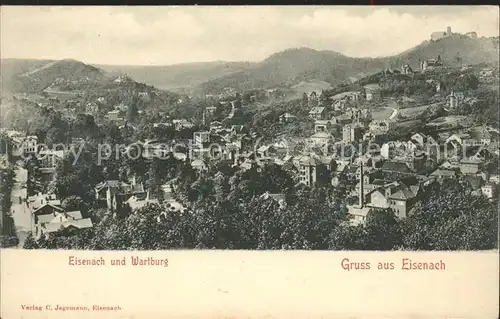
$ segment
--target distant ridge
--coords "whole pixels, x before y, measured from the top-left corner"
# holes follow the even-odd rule
[[[308,48],[291,48],[271,55],[259,63],[245,62],[226,62],[222,61],[187,63],[165,66],[139,66],[89,65],[70,59],[60,61],[11,59],[2,60],[2,82],[9,82],[10,79],[22,74],[38,78],[41,83],[54,81],[58,76],[68,77],[88,74],[95,76],[126,74],[137,81],[163,89],[180,92],[192,92],[200,94],[209,94],[218,93],[226,87],[230,87],[240,90],[247,90],[257,88],[291,87],[302,82],[321,81],[334,86],[346,81],[351,81],[387,68],[399,69],[403,64],[409,64],[414,69],[419,69],[420,60],[435,58],[439,55],[445,64],[452,66],[499,63],[499,37],[489,38],[472,38],[465,35],[455,34],[436,41],[425,41],[415,47],[393,56],[376,58],[353,58],[334,51],[321,51]]]
[[[289,49],[272,55],[252,68],[214,80],[208,81],[200,86],[200,90],[206,92],[216,92],[225,87],[233,87],[237,89],[248,89],[257,87],[268,88],[279,86],[289,86],[303,81],[318,80],[327,82],[334,85],[352,78],[358,78],[388,68],[398,69],[404,64],[410,64],[414,69],[418,69],[421,60],[435,58],[440,55],[445,64],[452,66],[468,64],[491,63],[499,63],[499,53],[498,48],[499,38],[471,38],[464,35],[455,35],[436,41],[425,41],[415,47],[395,56],[376,58],[354,58],[332,51],[321,51],[305,48]]]
[[[228,75],[237,72],[251,68],[255,64],[248,62],[233,62],[216,61],[212,62],[202,62],[186,63],[163,66],[126,66],[104,65],[95,65],[98,67],[112,74],[126,74],[139,81],[148,83],[162,89],[175,90],[181,90],[185,88],[193,87],[207,81]]]

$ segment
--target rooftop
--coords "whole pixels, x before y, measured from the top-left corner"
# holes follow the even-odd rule
[[[310,110],[309,114],[319,114],[323,112],[325,108],[323,107],[314,107]]]
[[[317,166],[322,164],[322,163],[318,158],[307,155],[299,159],[299,161],[300,165],[311,166]]]

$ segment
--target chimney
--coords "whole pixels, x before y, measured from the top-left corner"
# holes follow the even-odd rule
[[[363,176],[363,163],[361,163],[360,167],[359,182],[360,186],[359,195],[359,204],[360,208],[363,208],[364,204],[364,193]]]

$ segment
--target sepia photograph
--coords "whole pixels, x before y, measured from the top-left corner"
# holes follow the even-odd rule
[[[348,6],[74,6],[1,6],[1,96],[0,171],[1,247],[23,250],[125,251],[194,250],[343,251],[498,251],[499,163],[499,7],[485,6]],[[168,266],[167,258],[131,257],[132,265]],[[444,262],[407,262],[408,268],[443,269]],[[69,265],[98,264],[99,258],[70,257]],[[347,261],[341,267],[363,269],[369,265]]]

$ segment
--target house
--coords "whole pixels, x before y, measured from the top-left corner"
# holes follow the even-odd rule
[[[106,113],[105,118],[110,121],[114,123],[119,126],[124,124],[125,121],[123,117],[120,116],[120,111],[118,110],[114,110]]]
[[[148,205],[149,204],[154,204],[159,205],[159,202],[157,198],[153,199],[148,196],[149,194],[145,195],[147,196],[132,195],[129,199],[124,202],[125,203],[130,207],[132,211],[136,211]]]
[[[403,218],[408,217],[410,211],[417,201],[417,196],[421,188],[417,185],[408,185],[400,181],[396,181],[375,189],[366,195],[368,202],[366,205],[370,207],[383,208],[389,208],[393,209],[399,218]]]
[[[115,110],[107,112],[106,117],[108,120],[113,121],[117,121],[121,119],[119,116],[120,115],[120,111],[118,110]]]
[[[335,121],[334,124],[344,125],[352,123],[353,119],[352,115],[345,113],[342,114],[337,116],[336,115],[333,119],[332,117],[332,121]]]
[[[314,134],[310,137],[310,139],[311,143],[315,145],[325,145],[330,143],[334,141],[334,138],[330,133],[326,132],[318,132]]]
[[[345,100],[352,101],[356,101],[360,100],[362,95],[361,92],[357,91],[350,91],[346,92],[340,93],[330,97],[329,99],[333,101]]]
[[[401,73],[404,74],[412,74],[413,72],[412,68],[408,65],[410,64],[404,64],[406,65],[402,65],[401,69]]]
[[[489,129],[483,126],[481,126],[473,129],[469,131],[469,135],[470,135],[472,139],[478,143],[485,145],[489,145],[492,141],[493,139],[493,135]]]
[[[344,111],[349,105],[349,101],[351,100],[343,99],[341,100],[334,100],[332,106],[333,104],[333,109],[336,111]]]
[[[49,203],[47,202],[36,208],[33,207],[32,213],[33,217],[33,221],[35,225],[38,224],[38,220],[40,216],[45,215],[54,215],[54,217],[57,212],[62,212],[64,211],[60,206],[55,203]]]
[[[199,171],[206,171],[208,169],[207,165],[206,165],[204,160],[200,159],[196,159],[191,162],[191,166],[195,169]]]
[[[282,125],[283,124],[294,122],[297,119],[296,116],[295,116],[290,113],[287,112],[281,115],[280,114],[279,121]]]
[[[271,145],[263,145],[257,149],[257,155],[258,153],[259,157],[264,158],[268,157],[273,153],[275,152],[275,148]]]
[[[27,136],[23,141],[22,146],[21,144],[23,154],[28,155],[33,155],[37,152],[38,148],[38,137],[33,135],[31,136]]]
[[[382,166],[381,169],[382,171],[392,173],[402,174],[404,175],[413,174],[413,172],[407,164],[405,163],[394,161],[385,161]]]
[[[185,119],[173,119],[172,122],[174,126],[175,130],[179,131],[185,128],[190,128],[194,127],[194,124],[189,121]]]
[[[324,107],[314,107],[310,110],[309,114],[310,118],[317,120],[320,120],[324,118],[326,114],[325,109]]]
[[[456,150],[479,144],[476,141],[470,134],[466,133],[458,133],[450,136],[446,139],[445,143],[446,145],[451,144]]]
[[[332,127],[336,124],[336,120],[334,119],[330,120],[316,120],[315,123],[315,133],[322,132],[326,132],[331,131]]]
[[[438,168],[430,174],[428,176],[435,180],[441,182],[446,179],[454,178],[457,176],[457,172],[454,170]]]
[[[464,93],[462,92],[457,92],[451,91],[450,95],[448,96],[449,100],[449,107],[450,109],[454,109],[460,106],[464,100],[465,98]]]
[[[38,137],[33,135],[31,136],[26,136],[22,133],[14,131],[7,131],[7,134],[12,141],[12,148],[13,146],[12,154],[14,157],[34,155],[38,150]]]
[[[492,183],[487,183],[481,187],[481,191],[487,198],[492,199],[496,196],[497,190],[497,185]]]
[[[146,192],[142,183],[136,183],[134,178],[131,183],[126,183],[121,181],[115,180],[110,180],[97,184],[94,189],[95,191],[96,200],[102,202],[106,202],[107,210],[114,211],[117,209],[133,195],[145,195]]]
[[[33,211],[37,210],[41,207],[47,204],[49,204],[53,206],[60,207],[61,203],[61,201],[54,195],[56,194],[46,194],[38,193],[38,194],[28,197],[27,202],[28,207]]]
[[[310,91],[312,92],[308,92],[307,95],[308,99],[310,102],[314,102],[318,101],[318,98],[321,93],[320,91]]]
[[[376,101],[381,99],[381,87],[377,84],[372,84],[364,86],[365,92],[366,100],[369,101],[373,100]]]
[[[373,209],[373,208],[365,206],[361,207],[356,206],[352,205],[347,205],[347,211],[348,213],[352,218],[350,222],[353,225],[357,225],[364,224],[368,215]]]
[[[203,147],[205,144],[210,143],[210,132],[206,131],[201,131],[203,132],[194,132],[193,137],[194,146],[195,145],[201,147]]]
[[[83,218],[83,217],[80,211],[60,212],[59,211],[52,214],[39,215],[35,230],[36,236],[39,237],[43,235],[47,236],[52,233],[67,235],[71,234],[78,230],[92,228],[93,224],[91,218]]]
[[[416,172],[423,168],[424,165],[426,161],[426,156],[424,152],[420,151],[416,151],[412,154],[408,154],[401,156],[395,156],[392,160],[395,162],[405,164],[411,171]]]
[[[348,106],[361,100],[361,96],[362,98],[361,92],[355,91],[351,91],[347,92],[344,92],[330,97],[329,99],[333,102],[333,106],[334,110],[338,110],[339,111],[345,110]]]
[[[460,170],[462,174],[467,175],[475,175],[481,172],[485,164],[483,160],[479,158],[473,157],[469,157],[471,158],[465,158],[460,161]]]
[[[394,127],[394,123],[389,121],[381,121],[375,120],[369,123],[369,130],[374,133],[386,133],[390,131]]]
[[[209,127],[210,131],[218,131],[223,130],[223,126],[222,122],[218,121],[212,121],[211,123],[210,121]]]
[[[37,158],[39,162],[39,169],[41,173],[54,173],[58,165],[64,158],[65,154],[65,150],[55,150],[47,149],[45,150],[40,150],[37,155]]]
[[[286,208],[286,198],[284,194],[282,193],[277,193],[273,194],[268,192],[266,192],[260,196],[261,199],[266,200],[272,200],[278,203],[280,209],[282,209]]]
[[[422,71],[431,70],[429,69],[434,69],[435,67],[439,67],[443,65],[441,59],[440,55],[438,55],[437,59],[428,59],[420,62],[421,70]]]
[[[239,161],[237,161],[236,166],[237,166],[243,171],[249,170],[255,167],[256,167],[257,163],[254,159],[248,158],[244,158],[243,160]]]
[[[438,144],[436,140],[431,136],[420,133],[415,133],[410,137],[410,141],[411,141],[415,144],[423,148],[427,145],[427,146],[436,145]]]
[[[275,158],[275,164],[284,167],[290,167],[290,163],[293,167],[293,161],[294,157],[290,155],[287,155],[282,158]]]
[[[402,157],[400,158],[415,156],[417,152],[421,152],[420,146],[411,140],[409,141],[391,141],[383,144],[380,149],[380,153],[382,157],[387,158],[393,158]]]
[[[299,179],[302,184],[309,186],[313,186],[318,184],[322,184],[324,181],[323,176],[324,178],[327,172],[327,168],[321,160],[315,156],[305,155],[298,159],[299,175]]]
[[[342,133],[343,131],[343,143],[346,144],[354,143],[359,141],[362,137],[363,128],[361,126],[354,124],[348,124],[343,127]]]
[[[144,101],[149,102],[151,99],[150,94],[147,92],[139,92],[138,94],[138,98]]]

